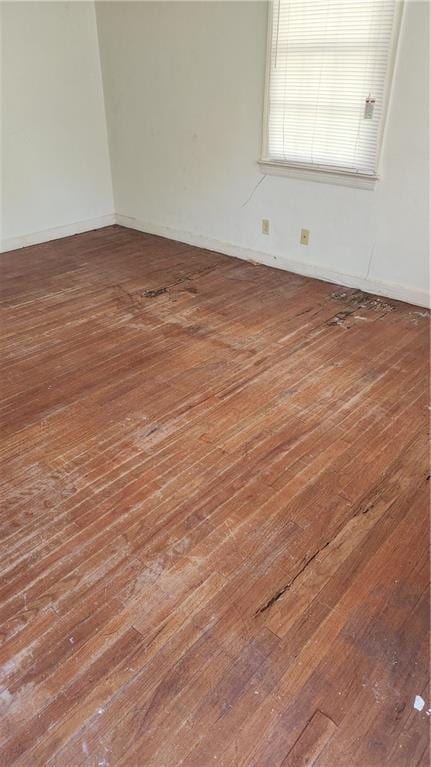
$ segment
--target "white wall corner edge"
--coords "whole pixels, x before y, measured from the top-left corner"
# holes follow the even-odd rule
[[[283,256],[276,256],[263,252],[245,248],[234,244],[217,240],[192,232],[178,230],[173,227],[145,222],[126,215],[116,214],[115,218],[117,225],[156,235],[244,260],[251,261],[332,283],[358,289],[368,293],[379,295],[413,304],[426,308],[431,308],[431,297],[429,291],[399,284],[365,278],[360,276],[342,273],[318,265],[295,261]]]
[[[114,213],[110,213],[99,217],[87,219],[72,223],[19,236],[2,238],[0,242],[0,253],[4,253],[10,251],[33,245],[39,244],[77,234],[82,233],[112,225],[116,223],[116,217]]]

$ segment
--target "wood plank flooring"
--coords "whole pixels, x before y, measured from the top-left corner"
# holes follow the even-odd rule
[[[2,330],[1,621],[0,764],[33,767],[242,767],[367,767],[428,765],[430,691],[428,686],[429,564],[428,360],[429,320],[427,311],[115,226],[2,255]],[[426,701],[422,712],[413,707],[416,694]]]

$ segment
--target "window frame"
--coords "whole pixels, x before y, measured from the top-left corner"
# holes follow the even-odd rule
[[[395,0],[395,4],[392,39],[387,71],[382,112],[382,117],[378,132],[376,160],[376,170],[374,174],[368,174],[340,168],[335,168],[316,164],[285,162],[271,158],[268,154],[269,97],[271,66],[274,0],[268,0],[265,77],[261,151],[261,155],[258,164],[262,173],[266,175],[286,176],[292,178],[371,190],[375,190],[376,182],[381,179],[379,172],[388,114],[392,95],[393,77],[398,58],[401,25],[404,14],[404,0]]]

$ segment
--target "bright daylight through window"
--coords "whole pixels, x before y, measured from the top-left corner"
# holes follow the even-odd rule
[[[263,162],[317,170],[375,177],[393,52],[400,8],[396,0],[279,0],[272,4],[270,20],[266,103],[264,133]]]

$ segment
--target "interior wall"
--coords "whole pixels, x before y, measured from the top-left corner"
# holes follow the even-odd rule
[[[239,255],[425,304],[428,284],[428,99],[429,11],[428,2],[406,2],[380,171],[382,175],[375,192],[283,177],[262,176],[256,163],[260,154],[268,6],[263,2],[96,2],[114,187],[115,210],[125,224]],[[306,248],[298,243],[301,227],[310,229],[310,244]],[[271,219],[270,236],[261,234],[261,218]]]
[[[9,249],[113,222],[113,198],[94,2],[2,2],[2,250]]]

